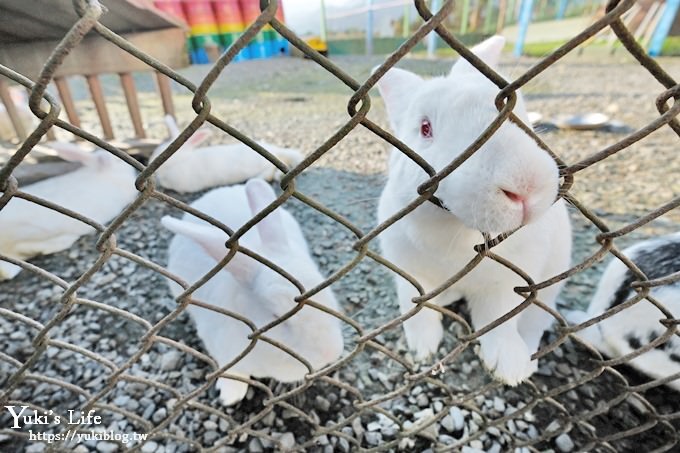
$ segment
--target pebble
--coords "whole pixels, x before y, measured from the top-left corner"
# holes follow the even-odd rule
[[[564,453],[571,452],[575,447],[574,443],[570,437],[567,433],[563,433],[555,439],[555,443],[557,447],[560,451]]]
[[[119,448],[118,444],[110,442],[104,441],[99,441],[96,445],[96,450],[101,453],[112,453],[116,452],[120,449]]]
[[[259,438],[252,438],[248,444],[248,451],[251,453],[259,453],[264,452],[264,449],[262,444]]]
[[[364,434],[364,438],[367,443],[372,446],[376,446],[379,445],[382,440],[382,434],[378,432],[365,432]]]
[[[454,406],[450,410],[449,414],[453,421],[455,432],[463,429],[465,425],[465,421],[464,416],[460,409]]]
[[[159,423],[165,419],[167,415],[167,410],[163,407],[157,410],[153,415],[152,420],[155,423]]]
[[[500,413],[504,413],[505,409],[505,401],[498,397],[494,397],[493,404],[494,409],[498,412]]]
[[[441,419],[440,424],[443,428],[452,433],[455,429],[455,425],[452,417],[449,413],[449,415],[447,415]]]
[[[280,442],[281,446],[284,450],[288,450],[292,449],[295,445],[295,437],[292,433],[288,432],[281,435],[278,440]]]
[[[159,445],[157,443],[153,441],[148,441],[150,442],[147,442],[142,446],[141,451],[144,453],[154,453]]]
[[[331,405],[329,401],[324,397],[320,395],[317,395],[315,399],[315,407],[323,412],[327,412],[330,409]]]
[[[181,358],[181,353],[176,350],[171,350],[166,352],[161,356],[160,365],[161,370],[165,371],[169,371],[177,369],[179,362]]]

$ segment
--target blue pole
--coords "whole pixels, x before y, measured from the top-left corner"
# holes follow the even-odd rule
[[[680,8],[680,0],[667,0],[664,10],[657,26],[652,36],[648,52],[650,56],[660,56],[664,42],[678,13],[678,9]]]
[[[366,55],[372,55],[373,53],[373,0],[367,0],[367,13],[366,36]]]
[[[560,20],[564,18],[568,4],[568,0],[560,0],[558,9],[556,17],[557,20]]]
[[[515,44],[514,51],[514,55],[518,57],[522,55],[528,27],[530,23],[533,6],[533,0],[522,0],[519,21],[519,31],[517,40]]]
[[[437,41],[437,35],[435,31],[431,31],[427,38],[427,54],[429,58],[434,58],[436,49]],[[435,14],[440,10],[441,6],[441,0],[433,0],[432,2],[431,11]]]

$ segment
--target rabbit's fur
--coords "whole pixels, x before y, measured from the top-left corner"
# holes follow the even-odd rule
[[[659,322],[667,317],[648,300],[642,299],[633,305],[575,334],[584,339],[610,358],[616,358],[629,354],[653,341],[665,333],[667,328]],[[573,323],[581,323],[606,312],[633,298],[638,293],[629,286],[639,279],[621,260],[614,258],[605,269],[595,294],[586,312],[573,310],[567,317]],[[624,250],[623,254],[632,260],[648,279],[658,279],[680,271],[680,233],[673,234],[640,242]],[[654,378],[664,378],[680,372],[680,340],[676,326],[676,332],[667,341],[627,362],[640,371]],[[672,284],[650,288],[649,295],[662,304],[676,319],[680,318],[680,281]],[[680,392],[680,377],[667,384]]]
[[[208,146],[199,146],[212,135],[206,127],[196,131],[155,173],[162,187],[180,192],[190,193],[220,186],[242,183],[252,178],[260,178],[271,180],[280,177],[281,173],[273,164],[243,143],[223,144]],[[264,142],[257,142],[263,147],[276,156],[291,169],[303,160],[303,154],[296,150],[278,147]],[[151,161],[168,147],[170,142],[178,136],[180,131],[174,119],[168,115],[165,120],[171,139],[157,147],[151,155]]]
[[[284,315],[296,306],[294,298],[301,293],[294,285],[273,270],[241,253],[237,253],[226,266],[193,294],[191,298],[246,317],[259,328]],[[239,243],[285,269],[308,289],[325,280],[310,256],[306,241],[296,221],[284,208],[277,208],[243,236]],[[189,283],[195,283],[226,256],[225,242],[229,238],[223,231],[186,213],[182,220],[166,216],[162,220],[163,226],[176,233],[168,249],[168,270]],[[265,333],[266,337],[282,343],[306,360],[316,370],[337,359],[344,349],[340,321],[335,317],[311,306],[305,306],[290,318]],[[262,179],[254,179],[245,184],[214,189],[195,201],[191,206],[236,230],[276,199],[272,188]],[[189,304],[188,311],[207,350],[220,367],[227,365],[249,345],[251,329],[244,323],[230,317],[202,307]],[[250,352],[225,372],[232,375],[257,378],[272,377],[283,382],[299,381],[310,371],[297,359],[261,339]],[[226,405],[235,404],[246,395],[247,383],[220,377],[218,384],[221,401]],[[338,310],[338,304],[331,290],[327,287],[310,299],[334,310]],[[172,293],[176,298],[181,292],[181,286],[169,280]]]
[[[80,162],[83,166],[72,172],[40,181],[19,189],[25,192],[41,198],[83,215],[101,224],[107,223],[120,213],[135,197],[138,192],[135,186],[136,171],[131,166],[107,151],[101,150],[89,152],[72,143],[51,142],[45,147],[53,149],[62,158],[69,161]],[[24,260],[40,254],[48,254],[67,249],[80,237],[95,231],[91,226],[53,210],[14,196],[0,211],[0,253],[12,258]],[[0,260],[0,280],[13,278],[22,268]]]
[[[483,243],[482,231],[494,235],[524,226],[492,250],[512,262],[539,283],[569,268],[571,248],[571,229],[565,205],[561,199],[555,202],[559,183],[556,163],[532,138],[508,120],[473,156],[441,181],[435,194],[442,206],[427,201],[379,235],[385,257],[415,278],[429,293],[458,272],[476,255],[472,246]],[[425,80],[407,71],[392,68],[379,80],[378,87],[385,103],[390,123],[398,138],[418,153],[438,171],[451,162],[485,130],[498,114],[494,101],[499,89],[463,58],[458,60],[448,76]],[[529,357],[537,350],[543,333],[551,324],[552,316],[536,306],[530,307],[480,337],[479,357],[496,378],[510,385],[517,385],[537,370],[537,363]],[[430,302],[443,306],[463,297],[467,300],[474,328],[478,330],[510,311],[525,299],[512,290],[527,283],[513,271],[486,257],[471,272]],[[427,181],[429,175],[400,151],[393,149],[390,157],[388,181],[379,201],[378,220],[383,223],[414,199],[419,185]],[[436,351],[443,335],[441,313],[425,307],[403,323],[407,342],[419,361]],[[473,48],[473,52],[493,68],[497,64],[505,40],[497,35]],[[412,300],[419,292],[404,279],[397,278],[398,297],[402,314],[414,308]],[[538,300],[553,308],[562,284],[556,284],[539,291]],[[528,125],[528,117],[520,93],[513,112]]]

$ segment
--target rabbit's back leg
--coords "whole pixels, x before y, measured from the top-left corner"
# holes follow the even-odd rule
[[[0,261],[0,280],[12,279],[21,271],[21,267],[15,265],[4,261]]]
[[[220,393],[219,400],[226,406],[230,406],[239,402],[245,397],[248,389],[248,384],[244,382],[232,379],[222,378],[217,379],[216,387]],[[248,378],[248,376],[233,373],[229,373],[235,376],[246,378]]]

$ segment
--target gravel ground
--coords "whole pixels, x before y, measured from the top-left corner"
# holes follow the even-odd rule
[[[359,393],[318,381],[288,401],[295,409],[277,406],[241,436],[230,436],[230,429],[263,411],[264,392],[251,390],[240,405],[226,409],[219,406],[214,387],[196,396],[197,403],[217,409],[211,413],[196,407],[184,410],[166,429],[174,438],[160,437],[144,445],[143,452],[178,452],[219,445],[219,451],[265,451],[302,445],[309,451],[346,451],[379,446],[396,439],[399,432],[427,425],[419,434],[399,441],[393,450],[422,451],[449,446],[468,453],[511,451],[576,451],[606,451],[603,445],[588,445],[588,439],[601,438],[650,422],[650,429],[609,441],[615,451],[648,451],[679,439],[668,423],[652,423],[656,416],[633,395],[608,403],[622,394],[619,376],[611,370],[574,389],[568,386],[593,368],[588,350],[570,340],[540,360],[540,368],[530,384],[508,389],[492,384],[470,347],[438,373],[378,405],[402,424],[370,409],[359,414],[352,401],[376,399],[403,386],[404,367],[378,350],[367,348],[333,375]],[[311,152],[348,120],[346,104],[352,92],[308,60],[289,59],[240,63],[227,68],[210,91],[214,113],[251,137]],[[561,114],[601,111],[624,124],[613,132],[544,131],[543,138],[566,162],[573,163],[623,138],[626,131],[643,126],[658,116],[653,101],[664,89],[639,66],[625,59],[594,60],[586,56],[558,63],[525,87],[529,109],[541,112],[546,120]],[[572,194],[616,229],[680,194],[679,163],[676,152],[677,136],[663,129],[615,156],[577,174]],[[127,415],[102,409],[103,427],[120,433],[145,432],[144,421],[159,424],[166,418],[179,396],[196,389],[211,370],[201,359],[157,341],[129,370],[130,382],[119,382],[101,400],[125,410]],[[387,146],[366,130],[355,129],[298,179],[298,189],[339,213],[366,232],[375,224],[375,208],[384,180]],[[169,314],[172,302],[162,276],[121,257],[112,257],[78,295],[129,312],[153,324]],[[51,337],[92,351],[119,366],[135,354],[146,331],[138,322],[81,304],[53,329]],[[393,283],[386,270],[366,259],[333,286],[345,312],[367,331],[398,316]],[[300,222],[324,274],[328,276],[353,258],[350,232],[297,201],[286,204]],[[164,214],[179,215],[178,211],[152,199],[134,213],[117,234],[118,246],[164,266],[169,233],[159,227],[158,219]],[[0,283],[0,306],[45,324],[61,309],[57,287],[24,271],[14,280]],[[30,369],[31,374],[63,380],[94,394],[106,383],[108,369],[97,361],[69,349],[51,347]],[[29,401],[43,408],[63,412],[83,406],[84,396],[49,382],[27,379],[10,395],[13,400]],[[69,251],[33,259],[32,263],[72,282],[97,260],[94,236],[81,238]],[[32,353],[35,329],[9,317],[0,317],[0,345],[4,353],[22,362]],[[588,304],[603,264],[571,277],[559,300],[562,307],[582,307]],[[596,227],[572,208],[576,263],[597,251]],[[204,351],[189,317],[181,314],[158,333],[200,351]],[[679,229],[680,213],[676,210],[616,242],[622,247],[638,239]],[[670,414],[680,406],[680,395],[664,387],[643,393],[659,414]],[[141,93],[140,100],[152,135],[163,137],[158,99],[151,93]],[[380,58],[336,58],[335,63],[361,82]],[[426,75],[446,73],[452,61],[407,60],[400,65]],[[379,343],[410,361],[399,325],[378,336]],[[41,452],[44,443],[19,440],[5,431],[0,437],[0,450]],[[113,81],[106,82],[112,118],[126,117],[124,101]],[[177,87],[176,102],[180,124],[192,117],[189,94]],[[82,444],[76,451],[116,452],[116,443],[100,441]],[[89,129],[97,133],[93,107],[83,100],[77,104]],[[341,434],[315,435],[314,426],[345,421]],[[387,128],[383,105],[376,97],[368,117]],[[440,358],[454,347],[461,328],[452,322]],[[529,67],[532,60],[504,64],[503,70],[514,77]],[[616,369],[632,383],[643,383],[646,378],[623,366]],[[208,69],[193,66],[182,73],[197,83]],[[680,76],[680,61],[660,60],[672,76]],[[295,387],[264,380],[275,396]],[[12,366],[0,361],[0,387],[5,387]],[[115,125],[118,136],[129,135],[131,129],[124,120]],[[151,78],[139,76],[140,88],[151,87]],[[81,98],[84,87],[76,81],[71,88]],[[574,416],[588,420],[588,424],[568,423]],[[188,202],[199,196],[171,195]],[[0,426],[8,426],[10,419],[3,413]],[[151,385],[133,378],[148,379],[163,385]],[[351,346],[353,333],[348,328],[346,341]],[[31,427],[48,432],[55,427]]]

